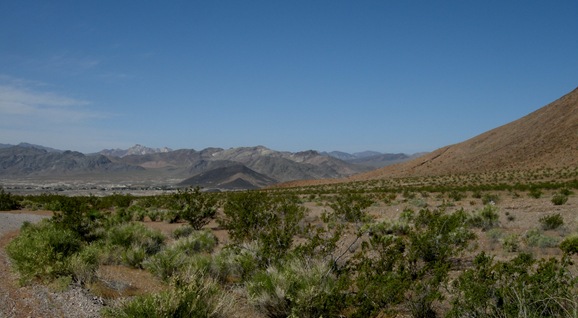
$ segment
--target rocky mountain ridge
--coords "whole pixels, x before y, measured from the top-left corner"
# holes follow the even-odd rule
[[[371,170],[370,166],[348,162],[313,150],[297,152],[276,151],[263,146],[228,148],[207,148],[199,151],[192,149],[149,148],[138,144],[128,149],[107,149],[91,154],[84,154],[74,151],[64,151],[31,144],[22,143],[16,146],[0,144],[0,175],[4,180],[34,179],[41,183],[47,180],[73,180],[77,182],[112,179],[129,184],[146,182],[150,184],[175,186],[194,185],[224,189],[248,189],[259,188],[281,182],[345,177]]]
[[[99,154],[107,156],[124,157],[128,155],[142,155],[156,153],[164,153],[172,151],[172,149],[166,147],[160,148],[152,148],[140,145],[141,144],[137,144],[127,149],[118,149],[120,148],[112,149],[105,149],[100,151]]]

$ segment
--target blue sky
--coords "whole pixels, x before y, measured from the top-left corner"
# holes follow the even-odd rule
[[[107,148],[127,148],[137,143],[152,147],[189,148],[254,146],[259,145],[282,151],[320,150],[406,152],[428,151],[465,140],[521,117],[566,94],[578,86],[578,1],[481,1],[145,1],[35,1],[0,1],[0,143],[30,142],[56,148],[92,152]]]

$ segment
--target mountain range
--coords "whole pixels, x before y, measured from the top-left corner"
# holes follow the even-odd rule
[[[15,145],[0,144],[0,176],[4,179],[18,180],[23,178],[36,181],[40,183],[47,180],[56,181],[83,180],[87,181],[112,180],[122,183],[170,186],[196,186],[226,190],[253,189],[293,180],[330,179],[346,177],[412,157],[404,154],[382,154],[375,152],[349,155],[343,152],[321,153],[312,150],[294,153],[277,151],[261,146],[224,149],[220,148],[207,148],[199,151],[192,149],[149,148],[138,144],[128,149],[105,149],[97,153],[85,154],[74,151],[64,151],[26,143]],[[341,160],[336,154],[346,158]]]
[[[64,179],[89,180],[114,177],[124,183],[139,182],[154,185],[171,185],[178,186],[197,185],[208,188],[221,189],[244,189],[259,188],[278,183],[289,185],[300,185],[386,179],[390,178],[537,170],[578,168],[578,88],[559,99],[519,119],[459,143],[443,147],[432,152],[414,155],[367,152],[351,154],[336,151],[325,153],[310,150],[296,153],[275,151],[262,146],[224,149],[218,148],[208,148],[198,151],[191,149],[146,148],[140,145],[124,150],[104,150],[99,153],[86,155],[78,152],[58,150],[29,144],[11,145],[0,144],[0,176],[2,180],[13,179]]]

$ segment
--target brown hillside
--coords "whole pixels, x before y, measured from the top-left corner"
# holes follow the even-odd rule
[[[530,170],[544,168],[553,168],[578,167],[578,87],[572,92],[526,116],[517,120],[484,133],[461,143],[443,147],[433,152],[406,162],[389,166],[343,179],[295,181],[278,186],[299,186],[393,178],[408,177],[438,176],[452,174],[480,173],[513,170]]]
[[[350,179],[356,180],[363,180],[395,177],[441,175],[459,173],[478,173],[509,170],[521,170],[543,168],[559,168],[578,165],[578,88],[572,92],[528,115],[510,123],[494,129],[463,142],[441,148],[431,153],[408,162],[357,175]]]

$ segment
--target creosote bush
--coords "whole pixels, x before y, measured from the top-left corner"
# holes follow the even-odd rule
[[[542,227],[542,229],[547,230],[551,230],[556,229],[563,225],[564,223],[563,217],[558,213],[557,214],[547,215],[540,218],[539,221]]]
[[[193,188],[188,188],[183,190],[179,190],[177,193],[173,194],[172,201],[173,208],[178,211],[178,216],[189,223],[192,228],[196,230],[200,230],[205,225],[215,216],[218,205],[218,201],[216,196],[210,193],[202,193],[200,187]]]
[[[560,260],[552,259],[535,261],[530,254],[520,254],[510,261],[496,261],[491,257],[482,252],[476,256],[473,267],[464,271],[453,284],[451,303],[452,308],[447,317],[574,317],[578,310],[578,301],[576,297],[577,280],[572,275],[569,270],[570,262],[567,257]]]
[[[7,192],[1,187],[0,188],[0,211],[7,211],[19,209],[21,207],[20,204],[16,198],[11,193]]]
[[[26,283],[34,279],[38,279],[46,281],[50,281],[60,276],[66,276],[72,274],[69,262],[69,258],[79,251],[83,244],[79,235],[71,230],[60,228],[53,223],[47,220],[35,225],[27,223],[22,227],[20,235],[10,242],[6,248],[7,253],[11,258],[15,267],[20,274],[20,279],[21,283]]]
[[[572,235],[567,237],[561,242],[559,246],[561,250],[565,253],[570,255],[574,254],[578,254],[578,234],[574,234]]]
[[[287,196],[277,197],[265,192],[244,192],[230,194],[224,206],[225,217],[218,220],[219,224],[228,230],[234,245],[239,245],[245,242],[257,241],[260,249],[258,264],[265,267],[282,259],[293,245],[294,238],[300,231],[299,222],[303,219],[306,209],[300,205],[297,196]]]
[[[556,194],[552,197],[551,202],[555,205],[561,205],[565,204],[568,200],[568,196],[560,193]]]
[[[486,231],[498,225],[499,224],[499,220],[498,207],[492,204],[487,204],[476,214],[475,214],[468,219],[468,222],[471,226],[481,228]]]

